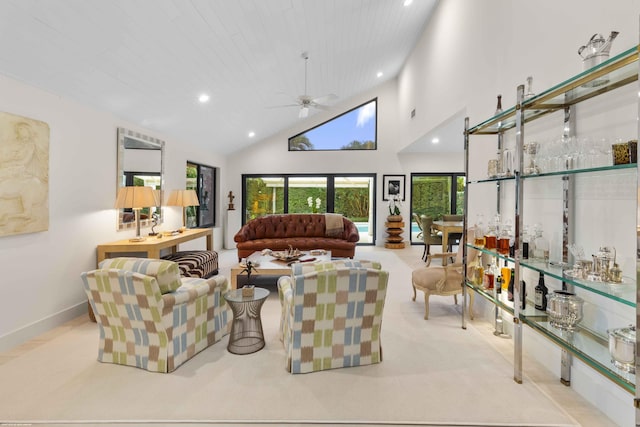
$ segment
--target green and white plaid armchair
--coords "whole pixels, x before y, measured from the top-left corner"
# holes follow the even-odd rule
[[[278,282],[279,295],[282,308],[280,331],[286,354],[286,369],[292,373],[304,373],[328,369],[372,364],[382,362],[382,353],[380,337],[382,317],[389,275],[377,262],[345,260],[312,264],[293,264],[291,276],[282,276]]]
[[[177,262],[142,258],[123,258],[104,259],[98,269],[81,274],[87,296],[96,318],[100,333],[98,361],[133,366],[156,372],[171,372],[199,352],[218,341],[230,331],[232,315],[222,295],[228,290],[227,278],[218,275],[208,279],[181,277]]]

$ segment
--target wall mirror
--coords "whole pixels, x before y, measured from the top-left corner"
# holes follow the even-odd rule
[[[164,175],[164,141],[136,132],[123,128],[117,128],[117,179],[116,194],[119,187],[138,185],[148,186],[157,191],[157,197],[160,206],[146,208],[141,211],[141,227],[152,227],[154,214],[157,218],[157,224],[161,224],[163,220],[162,203]],[[117,230],[135,229],[135,219],[133,211],[129,209],[118,209]]]

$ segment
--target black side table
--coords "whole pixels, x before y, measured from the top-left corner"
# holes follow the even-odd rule
[[[255,287],[253,296],[242,296],[242,289],[233,290],[225,294],[224,297],[233,313],[233,320],[227,350],[235,354],[248,354],[256,352],[263,348],[265,344],[260,314],[262,305],[270,293],[267,289]]]

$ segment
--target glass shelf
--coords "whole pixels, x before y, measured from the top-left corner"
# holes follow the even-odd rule
[[[636,307],[636,280],[631,277],[623,276],[623,283],[597,282],[574,278],[567,275],[568,268],[532,259],[521,259],[520,266],[545,274],[545,276],[552,277],[561,281],[600,295],[632,307]],[[467,247],[515,264],[515,258],[500,254],[496,251],[483,248],[467,243]]]
[[[560,176],[589,173],[608,171],[613,171],[627,169],[637,169],[637,163],[627,164],[613,165],[598,167],[582,169],[576,169],[561,171],[527,175],[521,175],[521,179],[529,179],[547,177]]]
[[[484,254],[487,254],[498,258],[504,260],[514,263],[515,261],[513,258],[506,255],[503,255],[497,252],[497,250],[493,249],[487,249],[483,247],[479,247],[469,243],[466,244],[467,247],[475,249]]]
[[[595,369],[626,390],[635,395],[635,374],[630,373],[616,367],[611,360],[612,359],[608,348],[608,339],[579,326],[573,331],[564,330],[553,326],[546,320],[546,316],[541,311],[535,310],[544,316],[530,316],[525,313],[521,313],[520,319],[527,325],[553,341],[561,347],[573,354],[584,362],[589,366]]]
[[[539,272],[543,272],[546,276],[555,278],[564,282],[616,301],[632,307],[636,307],[636,280],[630,277],[623,277],[623,283],[597,282],[570,277],[566,275],[567,268],[555,265],[549,265],[543,261],[539,261],[530,259],[524,259],[520,261],[520,266]]]
[[[612,165],[599,167],[580,169],[576,169],[525,175],[520,175],[520,179],[532,179],[559,176],[582,174],[631,169],[637,169],[637,163],[632,163],[630,164],[626,164]],[[468,180],[468,184],[496,183],[498,182],[515,180],[515,176],[508,176],[506,177],[486,178],[474,180]]]
[[[523,110],[525,123],[532,121],[550,112],[558,110],[631,83],[638,79],[637,63],[638,59],[638,46],[635,46],[590,69],[578,74],[523,102],[521,106]],[[497,134],[516,127],[516,113],[519,109],[515,106],[505,110],[500,114],[492,117],[479,124],[468,129],[466,134],[485,135]]]
[[[512,315],[514,314],[513,302],[508,300],[507,292],[504,290],[500,293],[494,295],[494,291],[491,289],[485,289],[468,281],[465,281],[466,286],[499,307]]]
[[[528,299],[525,309],[520,311],[520,318],[522,322],[576,356],[589,366],[598,371],[631,393],[635,393],[635,375],[616,367],[611,361],[611,357],[608,347],[608,339],[585,328],[578,327],[573,331],[564,330],[553,326],[549,323],[547,313],[536,309]],[[507,294],[504,290],[498,294],[467,281],[466,286],[492,303],[513,316],[514,312],[513,302],[508,300]]]
[[[482,183],[492,183],[504,181],[515,180],[515,176],[508,176],[504,177],[488,178],[478,180],[468,181],[469,184]]]

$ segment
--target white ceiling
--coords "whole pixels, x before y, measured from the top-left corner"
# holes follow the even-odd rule
[[[1,0],[0,8],[0,73],[32,85],[111,113],[123,119],[174,138],[195,143],[221,153],[230,153],[293,126],[298,120],[298,107],[268,108],[275,105],[290,104],[305,91],[303,52],[308,52],[308,94],[315,97],[333,93],[339,96],[335,105],[396,76],[422,33],[437,0],[415,0],[407,7],[404,0]],[[196,98],[202,93],[210,94],[211,101],[201,105]],[[254,140],[248,137],[249,130],[256,133]],[[385,73],[382,78],[375,77],[378,71]]]

